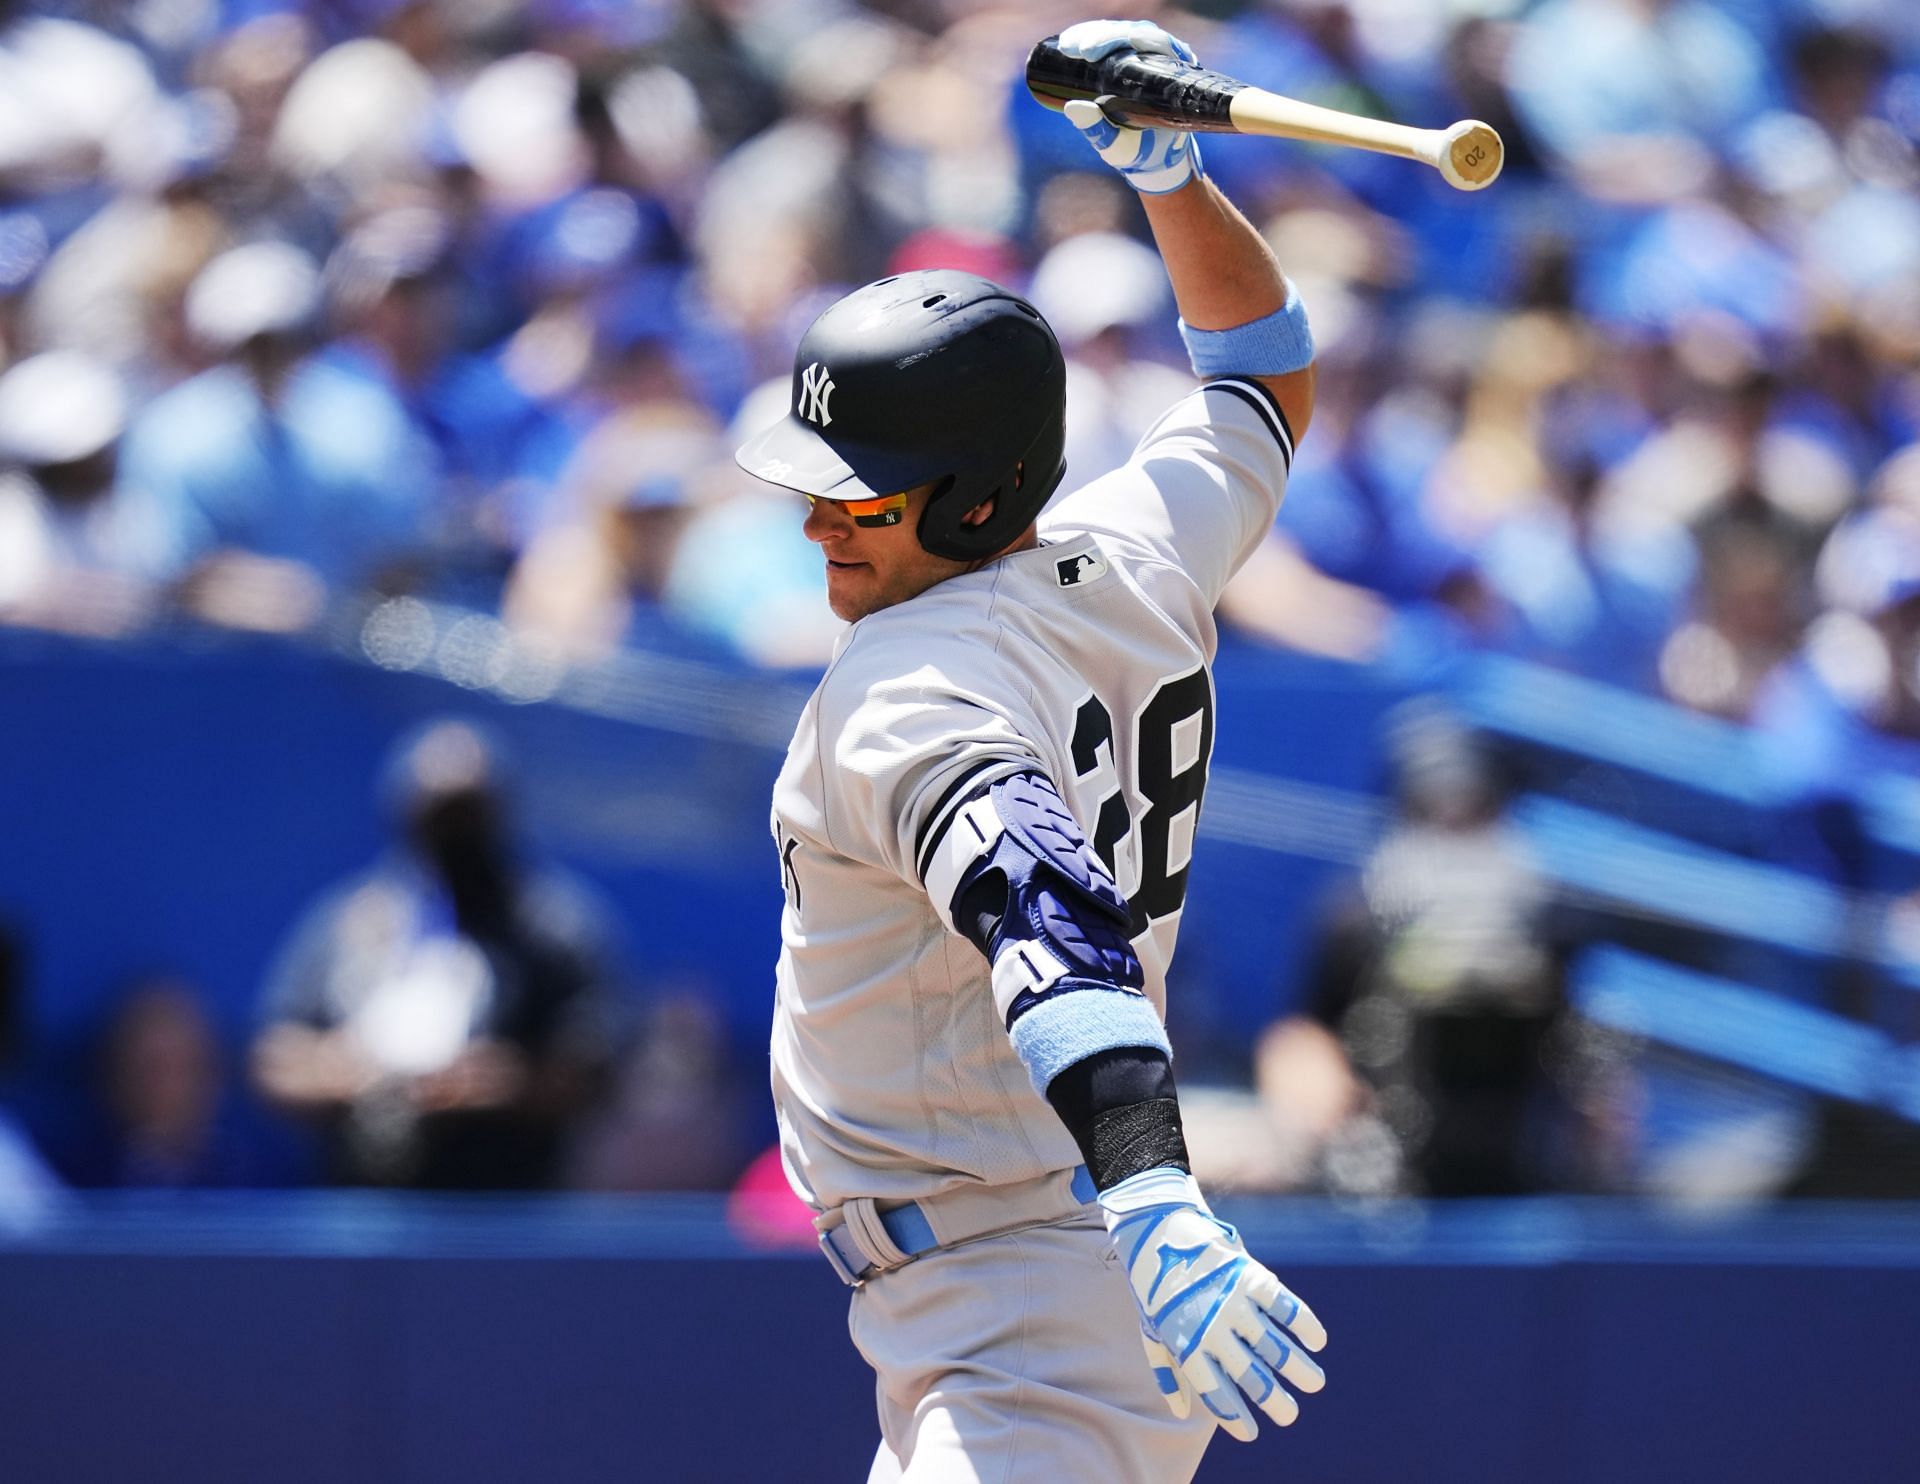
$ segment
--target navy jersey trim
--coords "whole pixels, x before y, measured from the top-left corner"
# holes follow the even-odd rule
[[[994,769],[1012,770],[1032,766],[1030,761],[1025,762],[1005,757],[990,757],[982,760],[965,770],[948,785],[920,827],[915,842],[917,879],[924,882],[928,865],[954,815],[967,800],[964,790],[988,771]]]
[[[1261,415],[1281,445],[1285,462],[1289,471],[1294,453],[1294,437],[1289,423],[1278,401],[1267,387],[1257,382],[1235,379],[1217,379],[1205,383],[1202,390],[1222,390],[1244,401]]]

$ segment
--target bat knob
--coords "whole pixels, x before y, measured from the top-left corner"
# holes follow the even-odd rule
[[[1470,119],[1458,122],[1441,133],[1438,148],[1432,161],[1449,184],[1460,190],[1472,191],[1481,189],[1492,183],[1500,173],[1504,162],[1504,146],[1498,132],[1484,122]]]

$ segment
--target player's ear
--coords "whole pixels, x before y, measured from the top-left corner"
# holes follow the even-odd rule
[[[962,517],[963,524],[970,526],[979,526],[991,517],[996,507],[997,500],[991,496]],[[1025,483],[1025,461],[1016,464],[1014,475],[1014,488],[1018,491]]]

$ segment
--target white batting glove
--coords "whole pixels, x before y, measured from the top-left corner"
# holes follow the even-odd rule
[[[1236,1229],[1212,1216],[1192,1176],[1169,1166],[1134,1175],[1099,1194],[1099,1204],[1128,1275],[1138,1309],[1148,1362],[1175,1417],[1187,1417],[1195,1394],[1224,1430],[1240,1441],[1251,1441],[1259,1433],[1248,1400],[1281,1427],[1298,1417],[1299,1405],[1281,1381],[1306,1394],[1320,1391],[1325,1373],[1302,1350],[1321,1350],[1327,1333],[1312,1312],[1244,1249]]]
[[[1201,169],[1198,146],[1191,133],[1159,126],[1137,128],[1114,125],[1094,101],[1076,100],[1064,104],[1063,112],[1104,161],[1116,169],[1137,190],[1146,194],[1164,194],[1184,187]],[[1094,20],[1073,24],[1059,34],[1058,47],[1065,54],[1092,62],[1119,50],[1173,56],[1190,63],[1197,60],[1192,48],[1149,21]]]

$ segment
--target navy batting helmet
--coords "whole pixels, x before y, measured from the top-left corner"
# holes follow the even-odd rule
[[[928,552],[962,562],[988,557],[1011,543],[1039,513],[1063,476],[1065,373],[1059,344],[1038,311],[1013,293],[981,277],[955,270],[922,270],[882,279],[841,298],[814,320],[796,352],[790,414],[737,450],[740,467],[770,482],[813,496],[842,501],[872,500],[932,482],[935,486],[916,531]],[[979,525],[965,525],[963,516],[992,497],[994,513]]]

